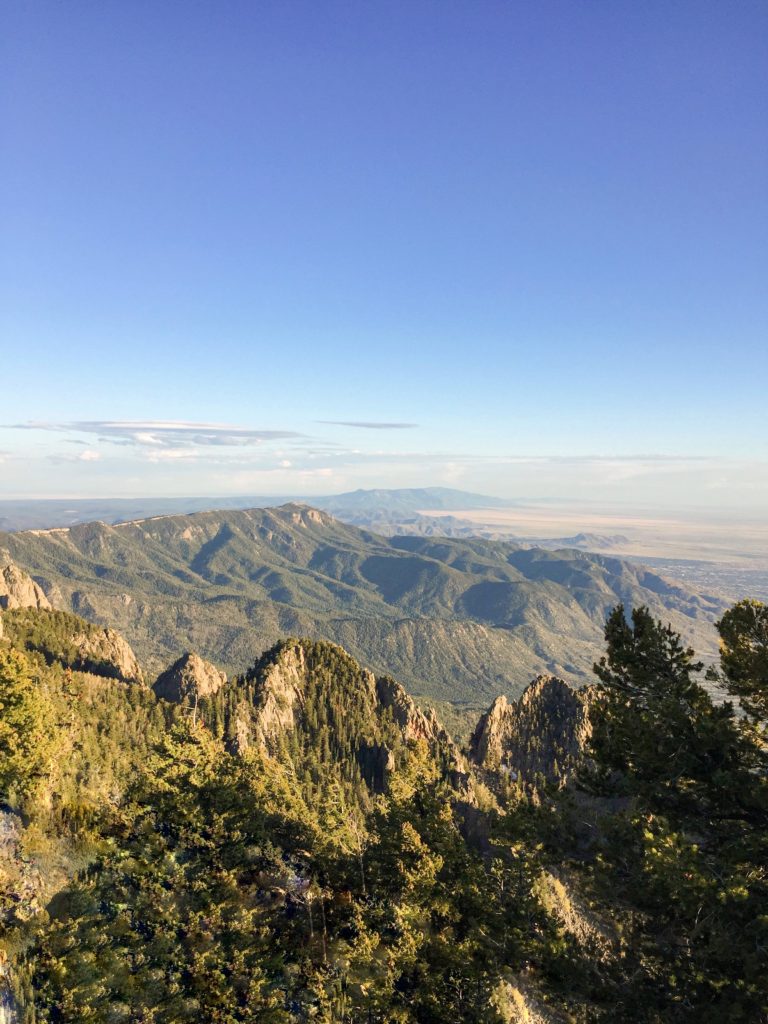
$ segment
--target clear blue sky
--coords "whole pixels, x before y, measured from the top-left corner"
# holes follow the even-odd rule
[[[136,0],[5,4],[0,35],[2,154],[0,162],[2,382],[0,494],[311,493],[355,487],[446,483],[508,495],[599,496],[766,506],[768,495],[768,4],[761,2],[569,0],[398,2]]]

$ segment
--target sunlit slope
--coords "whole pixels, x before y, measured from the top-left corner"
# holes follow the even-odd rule
[[[525,550],[511,543],[413,537],[384,538],[345,524],[306,506],[288,505],[275,509],[208,512],[151,519],[115,526],[93,523],[56,531],[0,534],[0,547],[42,583],[55,605],[115,626],[127,636],[150,676],[187,649],[195,649],[230,672],[241,671],[282,635],[301,635],[334,640],[376,670],[392,672],[416,692],[442,698],[483,703],[500,692],[517,696],[533,675],[546,671],[579,681],[589,675],[607,611],[619,601],[650,606],[653,614],[670,621],[703,655],[714,650],[713,621],[723,608],[719,602],[668,583],[645,569],[616,559],[574,551]]]

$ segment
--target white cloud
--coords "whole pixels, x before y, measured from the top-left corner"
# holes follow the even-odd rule
[[[199,450],[192,448],[183,449],[181,448],[169,448],[167,449],[153,450],[148,452],[146,456],[147,460],[151,463],[187,461],[199,459],[200,455]]]
[[[317,420],[318,423],[329,425],[377,430],[389,430],[410,429],[417,428],[419,424],[408,422],[365,421]]]
[[[148,447],[181,448],[192,446],[254,446],[269,441],[302,437],[298,432],[287,430],[255,429],[226,424],[204,422],[148,420],[135,421],[111,420],[94,420],[90,421],[71,421],[55,423],[37,421],[9,425],[14,429],[66,432],[95,435],[107,442]]]

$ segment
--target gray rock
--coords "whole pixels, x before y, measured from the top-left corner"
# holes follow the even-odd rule
[[[11,562],[0,568],[0,609],[6,609],[23,608],[50,609],[51,605],[41,587],[27,574]]]
[[[538,774],[555,781],[564,782],[581,757],[590,734],[588,707],[589,691],[577,691],[555,676],[538,676],[528,687],[517,702],[509,702],[504,696],[498,697],[488,711],[481,718],[471,740],[470,758],[479,767],[506,773],[514,779],[530,781]]]
[[[158,697],[177,703],[192,701],[215,694],[227,681],[226,675],[194,652],[187,652],[168,669],[157,678],[153,688]]]
[[[70,640],[77,649],[82,660],[105,665],[114,670],[115,676],[127,682],[144,683],[143,672],[133,651],[125,639],[112,628],[94,628],[87,632],[75,633]]]

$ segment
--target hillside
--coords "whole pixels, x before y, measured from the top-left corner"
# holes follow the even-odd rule
[[[529,679],[543,671],[577,682],[588,678],[608,610],[618,602],[647,605],[656,615],[669,621],[706,656],[715,656],[713,622],[723,605],[669,583],[644,568],[607,557],[575,551],[545,551],[494,541],[380,536],[349,526],[306,506],[288,505],[277,508],[171,516],[112,526],[96,522],[53,531],[0,534],[0,550],[40,582],[54,606],[118,628],[132,646],[150,677],[191,648],[234,675],[284,635],[331,639],[379,672],[391,672],[417,694],[483,706],[500,693],[516,698]]]
[[[71,636],[125,645],[118,634],[39,604],[27,578],[16,570],[31,606],[0,610],[0,1018],[7,1024],[186,1024],[303,1024],[654,1024],[751,1024],[766,1020],[766,763],[755,725],[764,720],[768,618],[764,607],[744,601],[721,622],[726,679],[746,696],[749,722],[738,720],[729,705],[716,706],[690,676],[696,665],[675,634],[638,609],[629,623],[618,607],[605,626],[606,649],[587,702],[558,679],[541,676],[514,705],[498,699],[478,723],[469,752],[458,749],[433,715],[423,715],[400,683],[362,667],[346,651],[326,641],[283,639],[232,681],[190,653],[162,676],[172,701],[98,660],[81,670]],[[754,652],[741,645],[745,628],[757,642]]]

